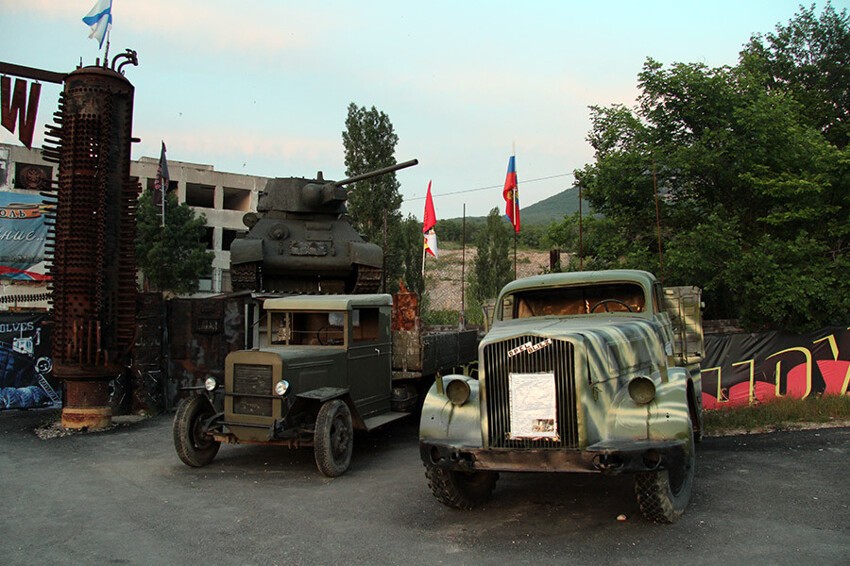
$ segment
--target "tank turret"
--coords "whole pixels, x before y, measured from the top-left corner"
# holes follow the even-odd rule
[[[380,290],[384,253],[380,246],[364,241],[354,228],[346,215],[347,185],[416,165],[419,161],[415,159],[338,181],[325,181],[319,171],[316,179],[294,178],[271,178],[258,198],[257,212],[247,213],[242,220],[249,230],[244,237],[234,240],[231,246],[231,277],[233,289],[286,293],[373,293]]]

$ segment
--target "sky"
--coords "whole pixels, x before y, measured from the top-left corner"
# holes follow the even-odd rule
[[[664,63],[702,63],[710,67],[737,64],[739,52],[753,34],[766,34],[795,17],[800,0],[610,0],[442,1],[340,0],[235,2],[220,0],[113,0],[109,59],[129,48],[138,52],[139,67],[125,66],[125,76],[135,86],[134,159],[159,156],[160,140],[166,141],[169,160],[214,165],[214,170],[270,177],[314,177],[318,170],[334,181],[345,177],[343,133],[349,103],[387,114],[399,139],[396,151],[397,162],[417,158],[420,165],[396,173],[404,200],[401,212],[423,218],[425,191],[431,180],[437,219],[466,216],[481,216],[504,204],[501,193],[510,154],[515,153],[521,206],[528,206],[574,186],[573,171],[593,161],[593,152],[586,140],[590,127],[590,106],[633,105],[638,95],[637,76],[648,57]],[[96,0],[0,0],[0,61],[59,72],[93,64],[104,55],[82,21]],[[43,84],[34,147],[42,144],[44,124],[53,120],[61,85]],[[0,127],[0,142],[21,145],[15,135]],[[837,10],[850,7],[850,0],[832,0]],[[806,0],[819,14],[827,2]]]

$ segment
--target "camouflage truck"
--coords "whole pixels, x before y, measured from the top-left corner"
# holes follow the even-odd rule
[[[681,516],[689,500],[694,479],[695,445],[702,437],[702,420],[700,367],[703,350],[700,291],[696,286],[664,289],[652,274],[642,271],[622,270],[541,275],[515,281],[504,287],[496,301],[493,326],[479,345],[479,378],[451,374],[437,380],[425,398],[420,425],[420,453],[433,496],[448,506],[469,510],[490,498],[501,471],[628,473],[634,475],[638,506],[646,517],[657,522],[673,522]]]
[[[199,467],[212,463],[222,443],[244,443],[313,448],[317,468],[329,478],[343,474],[351,463],[354,430],[371,430],[411,414],[417,403],[410,384],[433,379],[434,373],[447,372],[476,359],[477,331],[422,332],[412,320],[399,321],[405,316],[412,318],[412,311],[403,309],[393,317],[393,297],[386,294],[358,294],[354,295],[294,295],[264,299],[256,316],[246,316],[246,326],[254,329],[252,348],[230,352],[225,358],[223,379],[208,373],[204,384],[179,403],[173,423],[173,440],[178,456],[188,466]]]

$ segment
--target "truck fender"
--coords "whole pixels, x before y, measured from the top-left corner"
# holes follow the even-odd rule
[[[351,397],[348,388],[323,387],[297,394],[291,412],[296,413],[300,411],[302,407],[310,406],[312,405],[317,413],[323,403],[336,399],[340,399],[347,404],[351,413],[353,427],[358,430],[366,430],[365,424]]]
[[[469,447],[482,447],[481,422],[481,412],[478,380],[462,375],[453,374],[442,377],[442,389],[439,380],[433,384],[425,398],[421,414],[420,427],[420,440],[428,440]],[[469,398],[462,406],[454,405],[445,394],[446,387],[454,380],[462,380],[466,382],[470,390]]]
[[[681,368],[670,368],[668,372],[668,381],[655,380],[657,393],[652,401],[640,406],[629,396],[627,385],[618,390],[607,417],[607,440],[660,440],[687,439],[690,433],[690,412],[688,408],[687,373]]]

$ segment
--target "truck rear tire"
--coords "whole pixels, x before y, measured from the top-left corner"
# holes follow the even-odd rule
[[[432,464],[426,464],[426,475],[430,489],[435,497],[442,503],[450,507],[466,510],[472,509],[489,500],[499,477],[498,473],[488,471],[466,472],[446,469]]]
[[[681,517],[689,501],[694,481],[695,469],[695,447],[693,429],[689,426],[690,434],[689,441],[685,446],[685,453],[679,460],[668,469],[655,472],[643,473],[635,475],[635,489],[638,503],[642,513],[646,518],[657,523],[674,523]]]
[[[214,408],[206,398],[200,395],[194,395],[182,400],[179,405],[173,423],[173,441],[179,458],[187,465],[194,467],[202,467],[212,462],[220,448],[220,443],[206,434],[203,423],[215,414]]]
[[[336,477],[341,475],[349,468],[353,449],[353,428],[350,410],[344,401],[337,399],[322,404],[317,417],[314,434],[314,455],[317,466],[322,474],[328,477]]]

